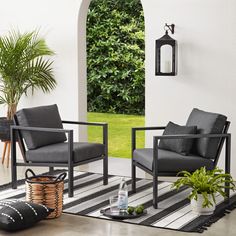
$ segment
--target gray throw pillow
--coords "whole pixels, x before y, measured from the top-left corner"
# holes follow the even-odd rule
[[[188,155],[192,147],[193,141],[193,139],[161,139],[159,143],[159,148],[171,151],[184,155]],[[196,126],[181,126],[174,123],[173,122],[169,122],[165,129],[163,133],[163,135],[172,135],[191,134],[196,134],[197,128]]]
[[[57,105],[51,105],[47,106],[43,106],[19,110],[16,114],[18,122],[20,126],[31,127],[57,128],[63,129],[62,121],[60,117]],[[65,133],[44,132],[28,131],[22,131],[23,140],[24,139],[28,149],[35,149],[44,146],[48,145],[62,142],[66,141],[66,137]]]
[[[194,108],[191,113],[187,121],[187,125],[190,126],[196,125],[197,127],[197,134],[221,134],[223,131],[224,127],[226,123],[227,117],[223,115],[215,113],[207,112]],[[220,138],[200,138],[202,139],[198,139],[194,140],[193,147],[191,151],[191,153],[199,155],[210,159],[214,159],[216,156],[217,150],[220,142]]]

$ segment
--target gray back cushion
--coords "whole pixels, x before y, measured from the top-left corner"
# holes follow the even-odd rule
[[[220,114],[207,112],[194,108],[191,113],[187,121],[187,126],[193,126],[193,125],[197,126],[197,133],[200,134],[219,134],[223,132],[224,127],[226,123],[227,117],[223,115]],[[202,157],[214,159],[216,155],[220,140],[219,138],[202,138],[198,139],[195,139],[192,148],[192,153],[202,156]]]
[[[159,148],[171,151],[173,151],[182,155],[188,155],[192,147],[193,141],[193,139],[161,139],[159,143]],[[197,127],[195,126],[181,126],[176,124],[172,122],[169,122],[165,129],[163,133],[163,135],[171,135],[190,134],[196,134],[197,130]]]
[[[63,128],[62,122],[59,113],[57,105],[51,105],[47,106],[43,106],[19,110],[16,114],[18,120],[19,126],[32,127],[56,128]],[[28,149],[36,149],[36,148],[52,144],[66,141],[66,135],[63,133],[45,132],[27,131],[23,131],[22,134],[23,139],[24,139]]]

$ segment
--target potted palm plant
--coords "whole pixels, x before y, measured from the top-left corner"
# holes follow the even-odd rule
[[[0,104],[7,105],[7,116],[0,119],[0,139],[5,140],[9,140],[9,128],[22,95],[27,95],[30,90],[33,93],[35,89],[40,89],[44,92],[48,92],[54,88],[56,84],[53,74],[52,65],[53,62],[47,57],[55,54],[47,45],[44,39],[39,36],[38,31],[34,31],[25,33],[21,33],[17,31],[11,31],[8,35],[0,37]]]
[[[182,186],[189,186],[192,190],[188,198],[191,200],[191,206],[193,211],[199,214],[208,215],[213,213],[215,209],[216,202],[215,198],[217,193],[225,198],[226,196],[225,191],[224,193],[225,184],[228,183],[227,188],[234,190],[236,189],[235,186],[234,181],[231,175],[223,173],[222,174],[223,170],[216,168],[212,170],[208,170],[207,171],[205,167],[201,167],[201,168],[192,173],[186,171],[182,171],[177,174],[183,176],[173,183],[172,187],[178,189]]]

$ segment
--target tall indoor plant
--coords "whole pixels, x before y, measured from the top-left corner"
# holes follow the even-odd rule
[[[23,94],[27,95],[29,90],[33,93],[35,89],[40,89],[44,92],[48,92],[55,87],[56,83],[53,75],[52,64],[54,62],[47,57],[50,56],[54,54],[54,53],[47,45],[44,39],[40,37],[37,31],[22,33],[13,30],[4,36],[0,36],[0,104],[7,105],[7,120],[12,120],[13,117],[17,109],[17,106]]]
[[[182,171],[178,174],[183,176],[173,183],[172,187],[178,189],[182,186],[189,186],[192,190],[189,196],[191,202],[192,210],[200,214],[212,214],[215,208],[215,204],[216,202],[215,198],[217,193],[225,198],[226,196],[225,191],[224,193],[225,184],[228,183],[227,188],[235,190],[235,184],[233,179],[231,175],[222,173],[223,170],[216,168],[212,170],[208,170],[204,167],[199,168],[195,172],[191,173],[187,171]]]

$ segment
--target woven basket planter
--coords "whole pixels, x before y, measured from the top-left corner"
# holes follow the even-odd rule
[[[66,173],[61,173],[58,177],[54,176],[50,176],[38,175],[37,177],[31,169],[27,169],[25,173],[26,179],[26,200],[32,202],[45,205],[46,206],[55,210],[46,218],[50,219],[59,217],[62,213],[63,203],[64,180],[66,176]],[[30,172],[34,176],[30,177],[28,176]]]

